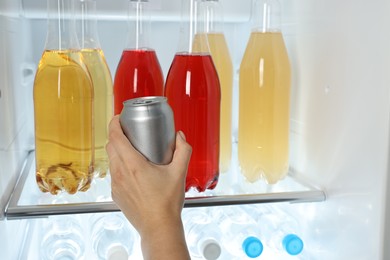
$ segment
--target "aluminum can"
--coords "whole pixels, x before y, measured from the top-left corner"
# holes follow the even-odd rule
[[[173,153],[175,149],[175,131],[173,113],[167,102],[167,98],[160,96],[150,96],[131,99],[123,102],[124,106],[120,115],[120,122],[123,132],[135,148],[150,161],[156,164],[169,164],[172,160]]]

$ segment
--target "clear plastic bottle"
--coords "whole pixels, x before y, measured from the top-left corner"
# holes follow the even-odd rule
[[[283,249],[290,255],[297,255],[301,253],[304,247],[304,244],[302,240],[298,235],[294,234],[285,234],[282,241]]]
[[[298,223],[294,217],[285,213],[285,212],[281,210],[277,210],[273,216],[268,216],[268,219],[272,219],[266,227],[270,229],[268,245],[272,250],[293,256],[301,254],[304,248],[304,243],[301,236],[301,230]],[[261,218],[265,220],[265,217]]]
[[[45,48],[39,63],[34,82],[34,111],[35,133],[36,181],[41,191],[56,194],[65,191],[71,194],[89,189],[93,174],[94,152],[94,139],[93,104],[94,94],[92,82],[82,56],[76,34],[74,14],[74,1],[48,0],[48,28]]]
[[[183,222],[185,230],[185,234],[186,240],[191,257],[195,259],[200,259],[213,260],[220,259],[221,254],[222,250],[220,243],[221,239],[221,231],[216,223],[212,221],[211,217],[205,211],[197,209],[193,209],[187,210],[183,214]]]
[[[96,10],[96,0],[77,0],[76,8],[79,19],[77,25],[78,37],[80,44],[84,62],[90,74],[94,91],[94,141],[95,150],[94,151],[94,173],[100,177],[105,177],[108,170],[108,157],[105,148],[108,137],[108,125],[113,115],[112,101],[113,95],[113,86],[111,74],[107,65],[103,50],[101,48],[97,29]]]
[[[291,255],[293,256],[298,255],[302,252],[304,248],[304,244],[301,235],[301,229],[297,221],[293,216],[288,214],[283,210],[276,207],[258,207],[253,209],[254,214],[256,217],[255,219],[259,225],[266,239],[266,244],[268,248],[276,254],[282,255],[285,254]]]
[[[182,0],[182,19],[178,51],[175,55],[168,73],[164,93],[174,113],[175,129],[181,129],[185,134],[188,142],[192,147],[192,155],[189,164],[186,182],[186,191],[192,188],[202,192],[208,189],[214,189],[218,182],[219,174],[219,152],[220,120],[220,82],[210,53],[207,39],[199,23],[198,1],[194,0]],[[195,35],[203,39],[196,42],[194,41]]]
[[[83,235],[83,230],[78,220],[70,216],[63,216],[57,217],[50,218],[43,223],[43,236],[40,245],[40,259],[45,260],[62,260],[66,259],[71,260],[81,259],[84,255],[85,251],[85,243],[86,239]]]
[[[225,249],[233,256],[238,257],[241,259],[255,258],[260,256],[263,251],[263,244],[260,239],[262,235],[259,227],[252,217],[251,217],[243,210],[237,206],[230,206],[215,210],[213,218],[219,223],[219,226],[222,231],[222,243]]]
[[[127,249],[123,246],[119,245],[117,245],[108,249],[105,260],[128,260],[129,256]]]
[[[121,58],[118,64],[114,80],[114,114],[120,114],[123,108],[123,102],[129,99],[146,96],[162,96],[164,89],[164,79],[163,74],[156,52],[150,45],[149,39],[151,32],[151,22],[149,12],[149,0],[129,0],[129,12],[128,16],[129,28],[129,36],[126,48],[123,50]]]
[[[260,256],[262,254],[263,250],[263,245],[259,238],[254,236],[247,236],[242,243],[242,249],[246,257],[247,256],[249,258],[256,258]]]
[[[254,24],[240,67],[239,82],[239,104],[238,155],[241,172],[245,177],[251,183],[263,178],[270,184],[276,183],[287,175],[289,164],[289,137],[291,72],[289,60],[280,27],[281,7],[277,0],[254,0],[252,17]]]
[[[131,255],[132,251],[136,238],[134,230],[130,226],[124,217],[119,214],[112,213],[108,214],[102,214],[94,215],[91,219],[92,224],[91,229],[91,233],[92,247],[95,254],[99,259],[112,259],[118,260],[127,259]]]

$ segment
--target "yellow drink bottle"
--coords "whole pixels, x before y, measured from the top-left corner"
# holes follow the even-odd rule
[[[232,150],[232,132],[231,128],[232,122],[231,123],[232,113],[232,96],[233,74],[233,68],[228,49],[225,38],[223,33],[207,33],[210,50],[219,78],[221,87],[221,103],[220,136],[220,172],[223,173],[228,171],[230,167]]]
[[[233,76],[233,67],[228,47],[223,30],[223,9],[219,0],[214,0],[212,1],[202,1],[201,9],[204,16],[204,32],[206,33],[211,55],[218,74],[221,88],[221,103],[220,126],[220,164],[219,162],[220,174],[228,171],[230,167],[232,154],[232,98]]]
[[[56,194],[63,191],[73,194],[80,190],[84,191],[88,189],[92,180],[94,151],[93,126],[93,90],[91,80],[80,53],[75,33],[74,22],[71,18],[72,10],[72,1],[66,1],[48,0],[48,8],[49,14],[47,39],[45,49],[39,64],[34,83],[34,108],[36,163],[36,180],[41,191]]]
[[[239,125],[238,154],[241,171],[249,182],[254,182],[261,178],[265,178],[268,183],[273,184],[283,178],[288,173],[289,159],[289,133],[291,72],[288,56],[282,35],[279,27],[278,14],[280,6],[276,0],[256,0],[254,7],[256,13],[254,16],[258,21],[250,36],[240,67],[239,82]]]
[[[94,141],[95,147],[95,159],[94,172],[100,177],[105,177],[108,170],[108,156],[105,149],[108,139],[108,125],[113,115],[112,98],[112,78],[105,60],[104,54],[101,49],[82,49],[81,51],[86,65],[90,74],[93,85],[94,93],[94,119],[95,137]]]
[[[94,91],[94,113],[93,117],[94,123],[94,147],[95,145],[94,156],[95,161],[94,168],[94,174],[100,177],[105,177],[108,170],[108,156],[105,149],[108,139],[108,125],[113,115],[113,86],[111,74],[107,65],[103,50],[101,48],[97,30],[96,9],[96,0],[77,0],[77,8],[80,18],[77,28],[78,36],[80,43],[84,62],[90,74]]]

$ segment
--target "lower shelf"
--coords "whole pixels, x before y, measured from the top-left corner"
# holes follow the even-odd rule
[[[81,192],[71,195],[64,193],[57,195],[53,195],[46,193],[42,193],[38,188],[35,182],[35,175],[34,152],[30,152],[22,171],[5,213],[7,219],[33,218],[54,215],[88,213],[109,212],[120,211],[111,198],[110,177],[108,176],[103,179],[94,179],[90,189],[85,192]],[[325,192],[315,187],[300,180],[291,173],[284,179],[273,185],[268,185],[261,181],[253,184],[246,184],[241,180],[237,180],[237,175],[232,179],[232,173],[225,173],[220,175],[219,182],[215,190],[200,193],[195,191],[188,191],[186,195],[184,207],[196,207],[262,203],[287,202],[315,202],[324,201],[326,197]],[[237,185],[237,183],[242,183],[242,185]]]

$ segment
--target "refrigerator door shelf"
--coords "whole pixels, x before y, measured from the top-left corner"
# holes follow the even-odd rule
[[[43,193],[39,190],[35,180],[35,162],[34,164],[35,153],[31,151],[26,160],[27,160],[9,202],[5,212],[6,219],[17,219],[43,217],[53,215],[77,214],[82,213],[114,212],[120,210],[111,199],[110,177],[108,175],[105,179],[95,178],[89,190],[85,192],[79,192],[73,195],[62,193],[58,195],[52,195],[48,193]],[[257,192],[244,193],[241,189],[231,190],[226,188],[233,186],[228,182],[231,181],[228,174],[226,173],[220,175],[219,183],[215,190],[200,193],[195,191],[187,191],[184,207],[196,207],[243,204],[285,202],[315,202],[324,201],[326,197],[325,192],[312,185],[306,183],[291,173],[283,180],[274,185],[268,185],[263,182],[256,186]]]

